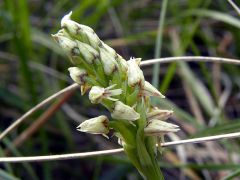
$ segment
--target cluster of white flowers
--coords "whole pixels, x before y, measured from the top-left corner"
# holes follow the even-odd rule
[[[135,122],[141,118],[141,113],[137,111],[136,105],[139,101],[144,102],[146,107],[145,118],[146,121],[144,130],[145,136],[159,136],[171,132],[175,132],[179,130],[179,126],[164,121],[172,115],[173,111],[156,109],[152,107],[151,103],[150,96],[155,96],[161,98],[165,98],[158,90],[145,80],[143,73],[139,66],[140,66],[141,58],[132,58],[127,61],[123,58],[113,49],[100,40],[92,28],[77,23],[70,19],[71,12],[63,17],[61,24],[61,30],[56,34],[52,36],[62,48],[76,67],[71,67],[68,69],[73,80],[81,86],[82,95],[89,90],[89,98],[92,103],[101,103],[111,112],[111,117],[110,121],[106,116],[101,116],[87,120],[78,126],[77,130],[84,132],[95,134],[102,134],[106,136],[111,128],[109,122],[117,120],[118,121],[122,120],[134,125]]]

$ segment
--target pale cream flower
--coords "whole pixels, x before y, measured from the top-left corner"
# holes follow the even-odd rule
[[[139,85],[142,89],[144,86],[145,82],[143,73],[139,66],[140,60],[138,59],[131,58],[128,62],[127,60],[128,68],[128,85],[132,87],[137,86],[135,85]]]
[[[112,89],[117,85],[115,84],[113,85],[112,85],[106,88],[101,87],[97,86],[93,86],[91,89],[89,93],[89,98],[92,103],[98,103],[102,102],[103,99],[108,99],[114,101],[118,101],[118,99],[112,98],[112,96],[116,96],[121,94],[122,93],[122,89]]]
[[[59,36],[59,34],[52,35],[52,36],[57,43],[61,46],[65,53],[69,56],[76,56],[80,55],[80,51],[79,50],[76,42],[62,35],[61,36],[61,32]]]
[[[141,95],[148,96],[156,96],[161,98],[165,98],[165,96],[160,93],[156,88],[147,81],[145,81],[144,87],[141,92],[143,94]]]
[[[85,78],[87,75],[87,74],[86,70],[76,67],[71,67],[69,68],[68,69],[69,73],[70,71],[70,76],[73,80],[74,81],[80,85],[84,85],[85,83]]]
[[[114,105],[114,106],[113,110],[111,114],[112,118],[116,119],[120,119],[125,120],[134,121],[140,118],[139,112],[138,114],[132,107],[131,107],[127,105],[126,105],[120,101],[116,101]]]
[[[97,116],[99,117],[92,118],[81,123],[77,128],[78,131],[94,134],[104,134],[102,135],[109,133],[109,121],[107,117],[103,115],[101,116]]]
[[[163,135],[171,132],[176,132],[180,130],[179,128],[180,127],[171,123],[168,123],[164,121],[162,121],[158,119],[152,119],[144,129],[144,131],[146,135],[157,136]]]
[[[173,111],[171,110],[164,110],[158,109],[155,109],[151,110],[151,111],[147,113],[147,119],[149,120],[156,119],[161,120],[165,120],[169,118],[173,113]]]
[[[106,75],[110,75],[117,69],[117,65],[116,61],[112,55],[104,48],[99,47],[101,48],[99,48],[100,52],[100,57],[103,67],[104,71]]]
[[[98,51],[97,51],[89,45],[85,43],[78,41],[76,41],[81,54],[83,57],[83,58],[87,63],[92,64],[97,61],[99,61],[99,55]]]

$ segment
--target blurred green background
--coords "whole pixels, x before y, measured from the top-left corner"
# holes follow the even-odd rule
[[[67,68],[73,66],[50,36],[60,30],[60,21],[63,16],[72,10],[74,20],[93,28],[99,36],[103,40],[125,58],[140,57],[144,60],[161,57],[182,56],[216,56],[232,58],[240,58],[240,17],[227,0],[162,0],[71,0],[6,0],[0,2],[0,131],[4,130],[19,117],[32,107],[44,99],[72,83],[68,75]],[[166,100],[158,99],[154,100],[157,106],[174,110],[174,116],[170,121],[175,122],[183,130],[175,135],[169,135],[166,140],[171,141],[181,139],[240,131],[240,67],[226,64],[196,62],[192,63],[179,62],[161,65],[160,69],[150,66],[142,68],[147,80],[154,83],[167,98]],[[65,98],[65,104],[58,108],[59,100],[40,110],[5,138],[1,143],[0,156],[20,156],[43,155],[90,151],[115,148],[119,147],[115,138],[106,139],[100,136],[81,133],[76,131],[76,126],[85,119],[108,113],[99,106],[90,104],[87,95],[81,96],[79,90]],[[210,142],[199,145],[190,145],[166,148],[159,161],[166,179],[227,179],[240,176],[240,142],[238,138],[234,140],[222,140],[218,142]],[[138,173],[123,154],[109,156],[63,161],[9,164],[0,164],[0,179],[96,179],[140,179]],[[32,130],[34,122],[36,126],[24,141],[19,140],[20,134]]]

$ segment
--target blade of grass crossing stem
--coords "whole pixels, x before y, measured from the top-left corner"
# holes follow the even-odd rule
[[[7,138],[6,138],[2,140],[5,145],[11,152],[14,156],[21,156],[21,154],[19,152],[11,143]],[[23,166],[26,170],[31,178],[31,179],[35,180],[39,180],[38,179],[33,169],[30,164],[25,162],[26,163],[22,163]]]
[[[0,179],[7,180],[20,180],[20,179],[16,177],[11,174],[10,174],[5,171],[0,169]]]
[[[232,180],[232,179],[240,176],[240,169],[238,169],[234,171],[229,174],[225,177],[224,176],[223,180]]]
[[[13,174],[13,170],[10,164],[8,163],[4,163],[3,165],[6,170],[7,171],[9,171],[7,172]],[[4,154],[4,149],[3,151],[2,147],[0,147],[0,156],[2,157],[6,156]]]
[[[168,0],[163,0],[162,3],[162,7],[160,12],[158,28],[156,41],[155,46],[155,53],[154,58],[160,58],[161,56],[162,40],[163,31],[164,23],[166,12]],[[153,72],[153,78],[152,83],[157,89],[159,85],[159,77],[160,67],[159,63],[158,63],[154,65]]]
[[[198,132],[195,134],[189,137],[192,138],[200,137],[204,136],[215,135],[222,133],[222,132],[227,133],[237,132],[240,131],[240,119],[234,119],[230,121],[232,122],[231,123],[227,122],[227,123],[220,124],[214,127],[208,127],[207,129],[203,129]]]
[[[95,167],[92,179],[94,180],[98,180],[100,176],[103,162],[103,157],[99,156],[100,157],[97,157],[95,165]]]
[[[49,140],[47,134],[47,132],[45,131],[46,130],[41,128],[40,131],[41,147],[41,152],[45,153],[43,154],[48,153],[49,149],[48,151],[49,147]],[[49,165],[51,164],[46,163],[42,164],[43,166],[43,176],[45,180],[51,180],[52,178],[51,176],[52,166]]]

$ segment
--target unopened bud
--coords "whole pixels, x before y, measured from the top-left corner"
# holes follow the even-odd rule
[[[70,73],[70,77],[77,83],[81,85],[84,85],[85,83],[85,78],[87,75],[87,71],[83,69],[76,67],[72,67],[68,68],[68,69]]]
[[[99,55],[98,51],[97,51],[89,45],[85,43],[83,43],[79,41],[77,41],[77,44],[82,56],[83,56],[84,60],[88,62],[86,63],[92,64],[96,61],[100,60],[99,59]]]
[[[132,87],[138,85],[142,88],[144,87],[144,84],[145,82],[143,73],[138,64],[139,63],[138,60],[134,59],[129,59],[131,60],[127,61],[128,65],[128,85]]]
[[[173,111],[171,110],[166,110],[154,109],[148,113],[147,114],[147,119],[149,120],[156,119],[161,120],[165,120],[169,118],[173,113]]]
[[[65,53],[71,57],[73,56],[77,56],[81,53],[80,52],[79,50],[76,42],[66,37],[61,35],[55,34],[56,35],[52,35],[52,36],[54,39],[60,46],[65,52]]]
[[[102,45],[108,52],[109,53],[114,57],[117,55],[116,51],[112,48],[106,44],[102,41],[101,42]]]
[[[93,86],[90,91],[89,94],[89,98],[91,102],[95,104],[95,103],[99,103],[104,99],[108,99],[113,101],[117,101],[119,100],[111,97],[112,96],[120,95],[122,92],[122,90],[121,89],[117,89],[111,90],[117,85],[115,84],[106,88],[101,87],[97,86]]]
[[[171,123],[169,123],[156,119],[152,119],[144,129],[144,131],[146,134],[147,135],[158,136],[166,134],[172,132],[176,132],[180,130],[179,128],[180,127]]]
[[[97,116],[99,117],[92,118],[81,123],[77,128],[78,131],[94,134],[103,134],[103,135],[108,133],[109,131],[109,121],[107,117],[102,115],[103,116]]]
[[[117,68],[117,64],[113,56],[104,48],[99,48],[100,50],[100,58],[103,65],[103,68],[106,75],[111,75]]]
[[[88,43],[96,49],[97,49],[99,45],[101,42],[99,38],[93,30],[93,29],[87,26],[83,25],[71,20],[72,11],[70,13],[64,16],[61,21],[61,27],[65,29],[73,36],[79,40],[85,43]]]
[[[133,121],[139,119],[140,117],[139,113],[138,113],[131,107],[127,105],[126,105],[120,101],[116,101],[118,102],[115,102],[114,106],[113,111],[111,114],[112,118],[117,119]]]
[[[120,66],[123,72],[127,73],[128,69],[128,65],[126,60],[121,56],[118,54],[117,55],[116,62],[117,60],[118,64],[120,64]]]
[[[148,96],[156,96],[161,98],[165,98],[165,96],[160,93],[156,88],[147,81],[145,81],[144,88],[143,88],[141,93],[143,94],[141,95]]]

